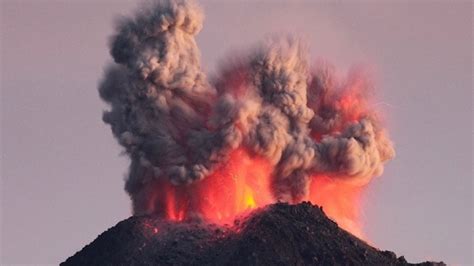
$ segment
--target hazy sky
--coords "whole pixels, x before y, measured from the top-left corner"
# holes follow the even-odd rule
[[[214,71],[220,59],[236,50],[244,49],[262,40],[268,33],[297,32],[310,43],[313,58],[325,58],[344,70],[353,64],[362,63],[373,67],[378,81],[379,94],[388,118],[390,134],[396,145],[397,157],[387,165],[384,175],[375,179],[366,192],[363,207],[366,232],[372,243],[379,248],[392,250],[412,261],[431,259],[464,265],[472,264],[473,205],[472,190],[472,5],[469,1],[435,1],[371,2],[338,1],[334,4],[313,1],[265,2],[242,1],[232,2],[202,1],[206,16],[203,31],[197,36],[204,66],[210,72]],[[128,165],[128,159],[120,155],[121,149],[113,138],[109,127],[101,122],[101,112],[107,107],[100,101],[96,87],[108,59],[107,38],[113,31],[113,17],[118,14],[127,14],[136,7],[136,2],[98,1],[19,1],[1,1],[1,249],[1,264],[56,264],[72,255],[106,229],[130,215],[130,202],[123,188],[123,181]]]

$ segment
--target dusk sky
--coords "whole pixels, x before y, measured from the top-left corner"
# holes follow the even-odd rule
[[[413,262],[432,260],[458,265],[472,265],[473,235],[472,132],[472,3],[468,1],[421,1],[291,1],[200,1],[206,16],[203,29],[197,38],[205,70],[211,76],[224,58],[236,51],[245,50],[262,41],[270,34],[295,33],[307,41],[313,60],[324,59],[332,62],[342,73],[354,65],[364,65],[372,71],[377,83],[377,100],[386,117],[390,137],[395,143],[396,158],[387,163],[384,174],[376,179],[368,186],[363,198],[363,212],[364,230],[371,244],[383,250],[391,250]],[[131,215],[130,201],[123,187],[129,161],[100,116],[107,107],[99,98],[97,86],[106,64],[112,60],[108,51],[108,37],[113,33],[115,16],[132,14],[140,1],[93,1],[65,0],[11,1],[1,1],[0,43],[1,119],[1,237],[0,256],[2,265],[23,264],[58,264],[95,239],[97,235]]]

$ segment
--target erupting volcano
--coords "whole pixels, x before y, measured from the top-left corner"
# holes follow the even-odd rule
[[[111,125],[113,133],[132,161],[125,187],[131,198],[135,215],[152,214],[179,221],[198,217],[217,224],[231,223],[235,217],[243,212],[275,202],[297,203],[306,200],[322,205],[330,216],[346,229],[359,236],[361,232],[357,218],[357,193],[374,177],[382,173],[384,163],[394,156],[394,150],[369,96],[373,90],[370,80],[362,71],[352,70],[345,79],[338,77],[333,67],[326,63],[309,64],[306,46],[294,37],[272,38],[225,66],[215,78],[208,80],[201,68],[198,48],[194,38],[202,27],[203,13],[197,4],[191,1],[160,1],[140,10],[134,18],[122,19],[117,26],[117,32],[111,39],[111,54],[116,62],[109,66],[99,89],[102,99],[111,105],[111,109],[104,113],[103,120]]]
[[[110,50],[115,63],[109,65],[99,87],[100,97],[111,106],[102,116],[131,160],[125,188],[131,198],[134,216],[109,229],[79,252],[65,261],[64,265],[381,265],[408,265],[406,260],[388,251],[380,251],[357,238],[363,238],[358,217],[360,191],[374,178],[382,174],[385,162],[393,158],[395,153],[372,98],[373,86],[364,71],[353,70],[344,78],[340,77],[332,66],[320,61],[310,64],[306,46],[295,37],[272,38],[239,57],[233,56],[214,78],[207,79],[200,66],[199,52],[194,38],[202,26],[203,14],[198,5],[192,1],[170,0],[156,2],[144,7],[132,18],[124,18],[117,24],[116,33],[110,39]],[[433,262],[422,265],[439,265]]]

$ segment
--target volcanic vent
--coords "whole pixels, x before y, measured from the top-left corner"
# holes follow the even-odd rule
[[[157,257],[139,261],[145,263],[162,259],[160,247],[174,245],[168,235],[180,236],[188,231],[193,240],[180,242],[172,251],[211,263],[207,256],[216,256],[216,263],[226,263],[231,250],[264,256],[271,250],[238,249],[246,237],[259,238],[257,232],[284,231],[276,236],[280,242],[289,237],[308,246],[296,246],[298,255],[287,255],[296,262],[341,262],[347,254],[349,261],[360,262],[366,251],[372,262],[401,262],[388,253],[384,255],[342,231],[316,208],[305,205],[290,206],[279,204],[263,209],[262,215],[254,214],[241,226],[230,228],[221,225],[233,224],[236,217],[276,202],[295,204],[307,201],[323,206],[326,213],[343,228],[362,238],[358,217],[358,196],[361,189],[375,177],[382,174],[385,162],[393,158],[395,152],[371,98],[373,86],[365,72],[355,69],[345,77],[340,77],[329,63],[309,63],[305,45],[293,36],[269,39],[252,50],[229,61],[214,78],[208,80],[201,68],[199,51],[194,38],[202,27],[203,13],[194,1],[157,1],[141,8],[133,18],[123,18],[117,23],[116,32],[110,39],[110,52],[115,62],[109,65],[99,88],[100,97],[111,106],[103,115],[104,122],[110,125],[114,135],[131,160],[125,188],[132,200],[134,217],[122,222],[99,238],[69,261],[81,261],[92,254],[102,257],[104,239],[112,241],[119,257],[107,256],[113,261],[125,254],[135,258],[140,254]],[[147,240],[142,227],[151,222],[151,236],[158,234],[157,240]],[[359,251],[338,251],[344,257],[336,259],[334,249],[339,241],[345,241],[341,248]],[[318,243],[310,243],[314,238],[308,234],[303,237],[304,228],[310,228],[320,239]],[[199,221],[202,225],[186,226],[188,221]],[[273,247],[274,253],[285,247],[282,243]],[[319,249],[316,245],[331,245],[330,249]],[[209,251],[215,248],[226,248],[221,253]],[[207,224],[215,224],[216,232],[210,230]],[[219,240],[207,244],[206,237]],[[187,246],[200,253],[188,253]],[[277,239],[268,239],[274,246]],[[182,258],[183,262],[198,262]],[[333,254],[324,259],[322,254]],[[280,224],[289,224],[288,230]],[[267,216],[274,220],[266,223]],[[84,264],[95,262],[85,259]]]

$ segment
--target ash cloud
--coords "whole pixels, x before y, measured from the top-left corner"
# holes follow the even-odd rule
[[[131,18],[123,19],[116,25],[116,32],[110,42],[110,51],[115,63],[108,66],[99,88],[100,97],[112,107],[102,115],[104,122],[110,125],[114,135],[132,160],[125,188],[131,197],[136,215],[153,211],[154,202],[152,190],[164,179],[177,186],[184,186],[207,178],[218,166],[228,162],[232,151],[242,147],[253,155],[265,158],[273,165],[271,189],[276,201],[298,202],[307,195],[312,177],[321,174],[362,186],[383,172],[383,163],[394,157],[394,149],[379,121],[377,112],[369,107],[367,91],[372,86],[364,76],[356,73],[342,81],[337,79],[331,66],[320,64],[310,68],[306,47],[295,37],[272,38],[251,51],[237,63],[227,66],[213,82],[208,81],[201,68],[199,50],[194,39],[202,27],[204,13],[194,1],[157,1],[144,7]]]

